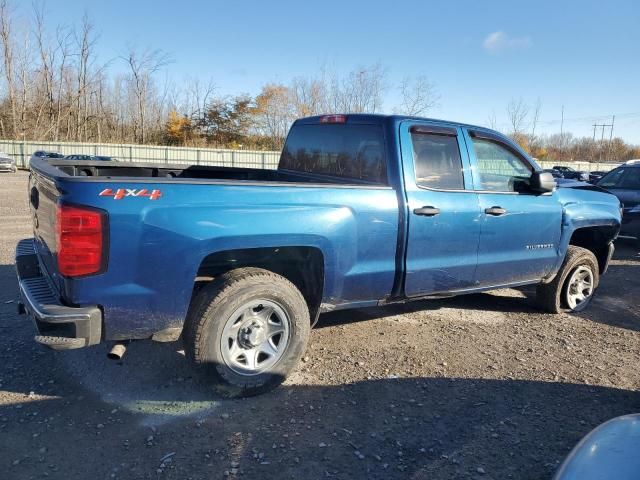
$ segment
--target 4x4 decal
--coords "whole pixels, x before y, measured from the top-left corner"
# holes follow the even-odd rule
[[[150,192],[146,189],[123,189],[125,188],[112,189],[108,188],[100,192],[99,196],[113,197],[114,200],[120,200],[126,197],[147,197],[151,200],[156,200],[162,196],[161,190],[157,190],[155,189]]]

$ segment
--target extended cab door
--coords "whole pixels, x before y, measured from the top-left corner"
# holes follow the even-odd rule
[[[408,208],[408,234],[406,260],[405,295],[416,296],[463,289],[472,287],[477,261],[477,251],[482,217],[477,194],[472,188],[469,160],[460,128],[436,123],[419,121],[403,121],[400,125],[400,141],[404,179]]]
[[[478,195],[482,217],[475,284],[480,287],[487,287],[539,280],[550,273],[556,262],[561,232],[562,208],[555,192],[542,194],[534,192],[528,188],[529,179],[534,167],[518,148],[502,137],[489,131],[464,129],[464,135],[471,161],[474,186]]]

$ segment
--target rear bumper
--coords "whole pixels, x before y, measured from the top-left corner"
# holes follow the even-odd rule
[[[58,350],[80,348],[100,343],[102,331],[102,312],[97,306],[71,307],[63,304],[40,268],[32,239],[26,239],[19,242],[16,248],[16,265],[21,301],[19,311],[33,318],[37,332],[34,341]]]

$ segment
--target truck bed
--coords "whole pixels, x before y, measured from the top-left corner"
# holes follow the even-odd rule
[[[232,181],[293,183],[336,184],[363,184],[367,185],[371,183],[354,179],[281,170],[212,166],[204,166],[117,162],[65,160],[53,160],[49,159],[45,162],[35,161],[34,165],[37,169],[50,176],[81,177],[86,180],[86,177],[97,177],[103,180],[116,177],[121,180],[128,179],[136,181],[143,179],[152,179],[155,183],[165,180]]]

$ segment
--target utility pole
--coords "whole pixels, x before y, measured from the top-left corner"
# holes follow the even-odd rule
[[[615,121],[615,115],[613,115],[612,118],[611,128],[610,130],[609,149],[608,160],[614,160],[610,157],[612,157],[612,146],[613,132]]]
[[[611,124],[593,124],[594,129],[593,138],[594,143],[595,141],[596,128],[601,128],[602,130],[601,137],[601,141],[599,147],[599,161],[602,161],[602,156],[603,150],[602,146],[604,139],[604,134],[605,128],[611,128],[610,132],[610,136],[612,137],[613,127],[613,120],[616,118],[613,115],[613,119]],[[609,147],[611,147],[611,139],[610,142]]]
[[[563,139],[563,131],[564,113],[564,105],[562,105],[561,108],[561,124],[560,129],[561,139]]]

